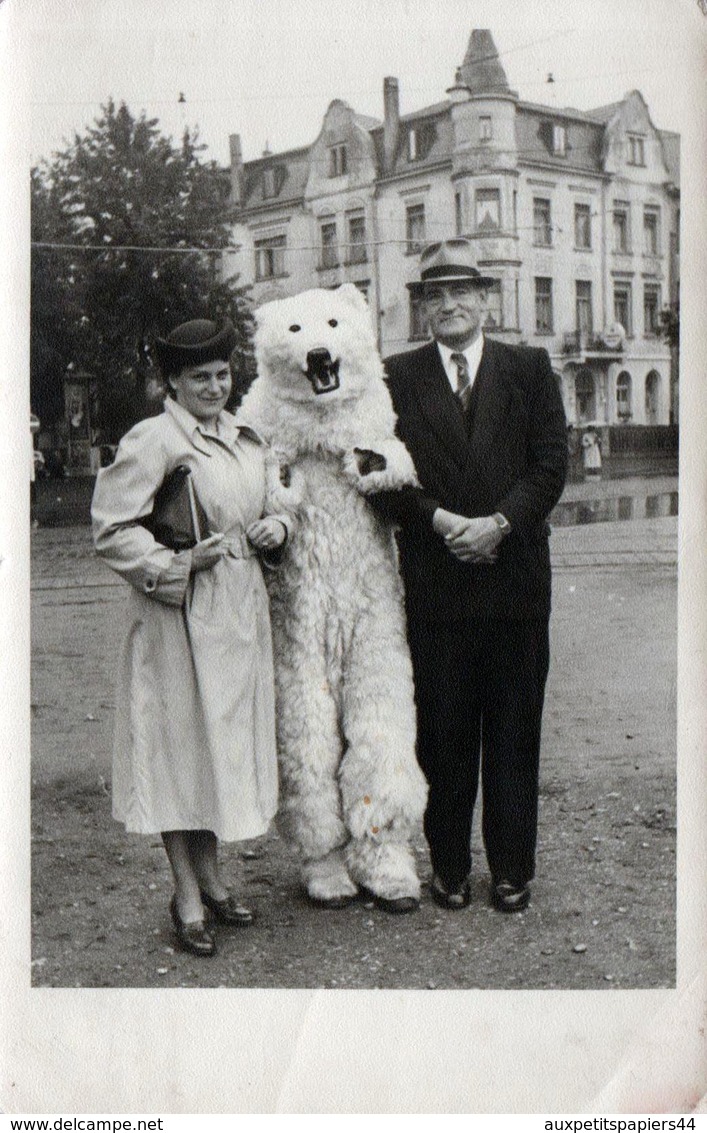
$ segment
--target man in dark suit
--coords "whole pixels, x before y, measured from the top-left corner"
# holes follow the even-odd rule
[[[512,913],[527,907],[535,864],[541,719],[548,666],[551,583],[547,517],[563,490],[567,459],[566,424],[561,398],[546,350],[509,346],[482,336],[489,283],[475,268],[471,242],[460,238],[428,246],[421,256],[421,281],[407,286],[421,290],[433,343],[386,360],[389,387],[398,419],[398,433],[413,457],[422,489],[380,493],[371,500],[380,513],[397,525],[418,711],[418,758],[431,788],[424,822],[433,868],[432,895],[440,906],[457,910],[469,904],[472,816],[480,772],[483,798],[483,838],[492,879],[491,901],[498,910]]]

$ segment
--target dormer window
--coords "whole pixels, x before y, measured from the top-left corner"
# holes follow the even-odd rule
[[[263,194],[266,199],[273,198],[277,195],[276,172],[276,168],[273,167],[264,169],[263,178]]]
[[[338,177],[347,174],[347,147],[344,143],[330,147],[329,152],[329,177]]]
[[[634,134],[628,134],[628,164],[636,166],[645,166],[645,148],[644,144],[645,140],[643,136]]]
[[[427,157],[435,139],[435,134],[434,127],[428,123],[421,123],[409,127],[407,134],[407,157],[410,162],[421,160]]]
[[[554,123],[552,129],[552,147],[553,153],[557,156],[565,156],[567,151],[567,133],[565,125]]]
[[[492,120],[490,116],[481,116],[479,120],[479,136],[481,142],[487,142],[492,140]]]

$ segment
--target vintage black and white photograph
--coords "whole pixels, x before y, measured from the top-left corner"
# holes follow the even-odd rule
[[[365,1009],[405,991],[430,1026],[451,992],[591,992],[611,1039],[570,1042],[556,1104],[579,1111],[611,1080],[643,1016],[679,988],[702,971],[698,957],[679,967],[678,785],[693,798],[688,760],[678,761],[678,582],[686,440],[700,378],[681,323],[681,261],[695,238],[684,184],[697,185],[689,108],[707,53],[707,18],[696,3],[575,6],[414,0],[204,5],[78,2],[63,16],[43,3],[25,5],[20,21],[26,92],[28,468],[31,796],[31,989],[168,990],[175,1012],[198,990],[293,992],[370,992]],[[452,1093],[433,1080],[426,1109],[554,1109],[549,1088],[503,1063],[480,1083],[455,1054]],[[705,1090],[693,1059],[637,1096],[608,1089],[607,1108],[694,1109]],[[681,910],[695,926],[693,883],[682,888]],[[351,1087],[330,1088],[326,1106],[351,1104]],[[192,1113],[196,1097],[186,1084],[175,1108]],[[419,1093],[386,1103],[425,1110]],[[477,1001],[492,1019],[497,996]]]

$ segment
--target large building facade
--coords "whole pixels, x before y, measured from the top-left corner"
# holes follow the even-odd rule
[[[524,102],[510,89],[489,30],[475,30],[445,101],[401,116],[397,79],[384,79],[382,123],[360,115],[340,100],[332,101],[313,145],[243,163],[239,136],[231,136],[231,194],[238,211],[234,232],[236,250],[226,257],[223,270],[251,286],[255,304],[313,287],[333,287],[350,280],[367,295],[383,355],[414,347],[427,336],[421,309],[404,285],[417,277],[419,250],[424,243],[462,233],[475,243],[480,270],[497,281],[490,293],[486,333],[505,341],[546,347],[560,381],[568,419],[573,424],[667,424],[677,419],[676,363],[661,333],[660,311],[679,297],[679,135],[655,128],[641,93],[632,90],[621,102],[584,112]]]

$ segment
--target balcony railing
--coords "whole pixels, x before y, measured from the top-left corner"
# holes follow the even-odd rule
[[[574,331],[563,334],[562,352],[568,354],[605,353],[617,354],[623,352],[623,342],[620,336],[607,333],[601,336],[583,331]]]

